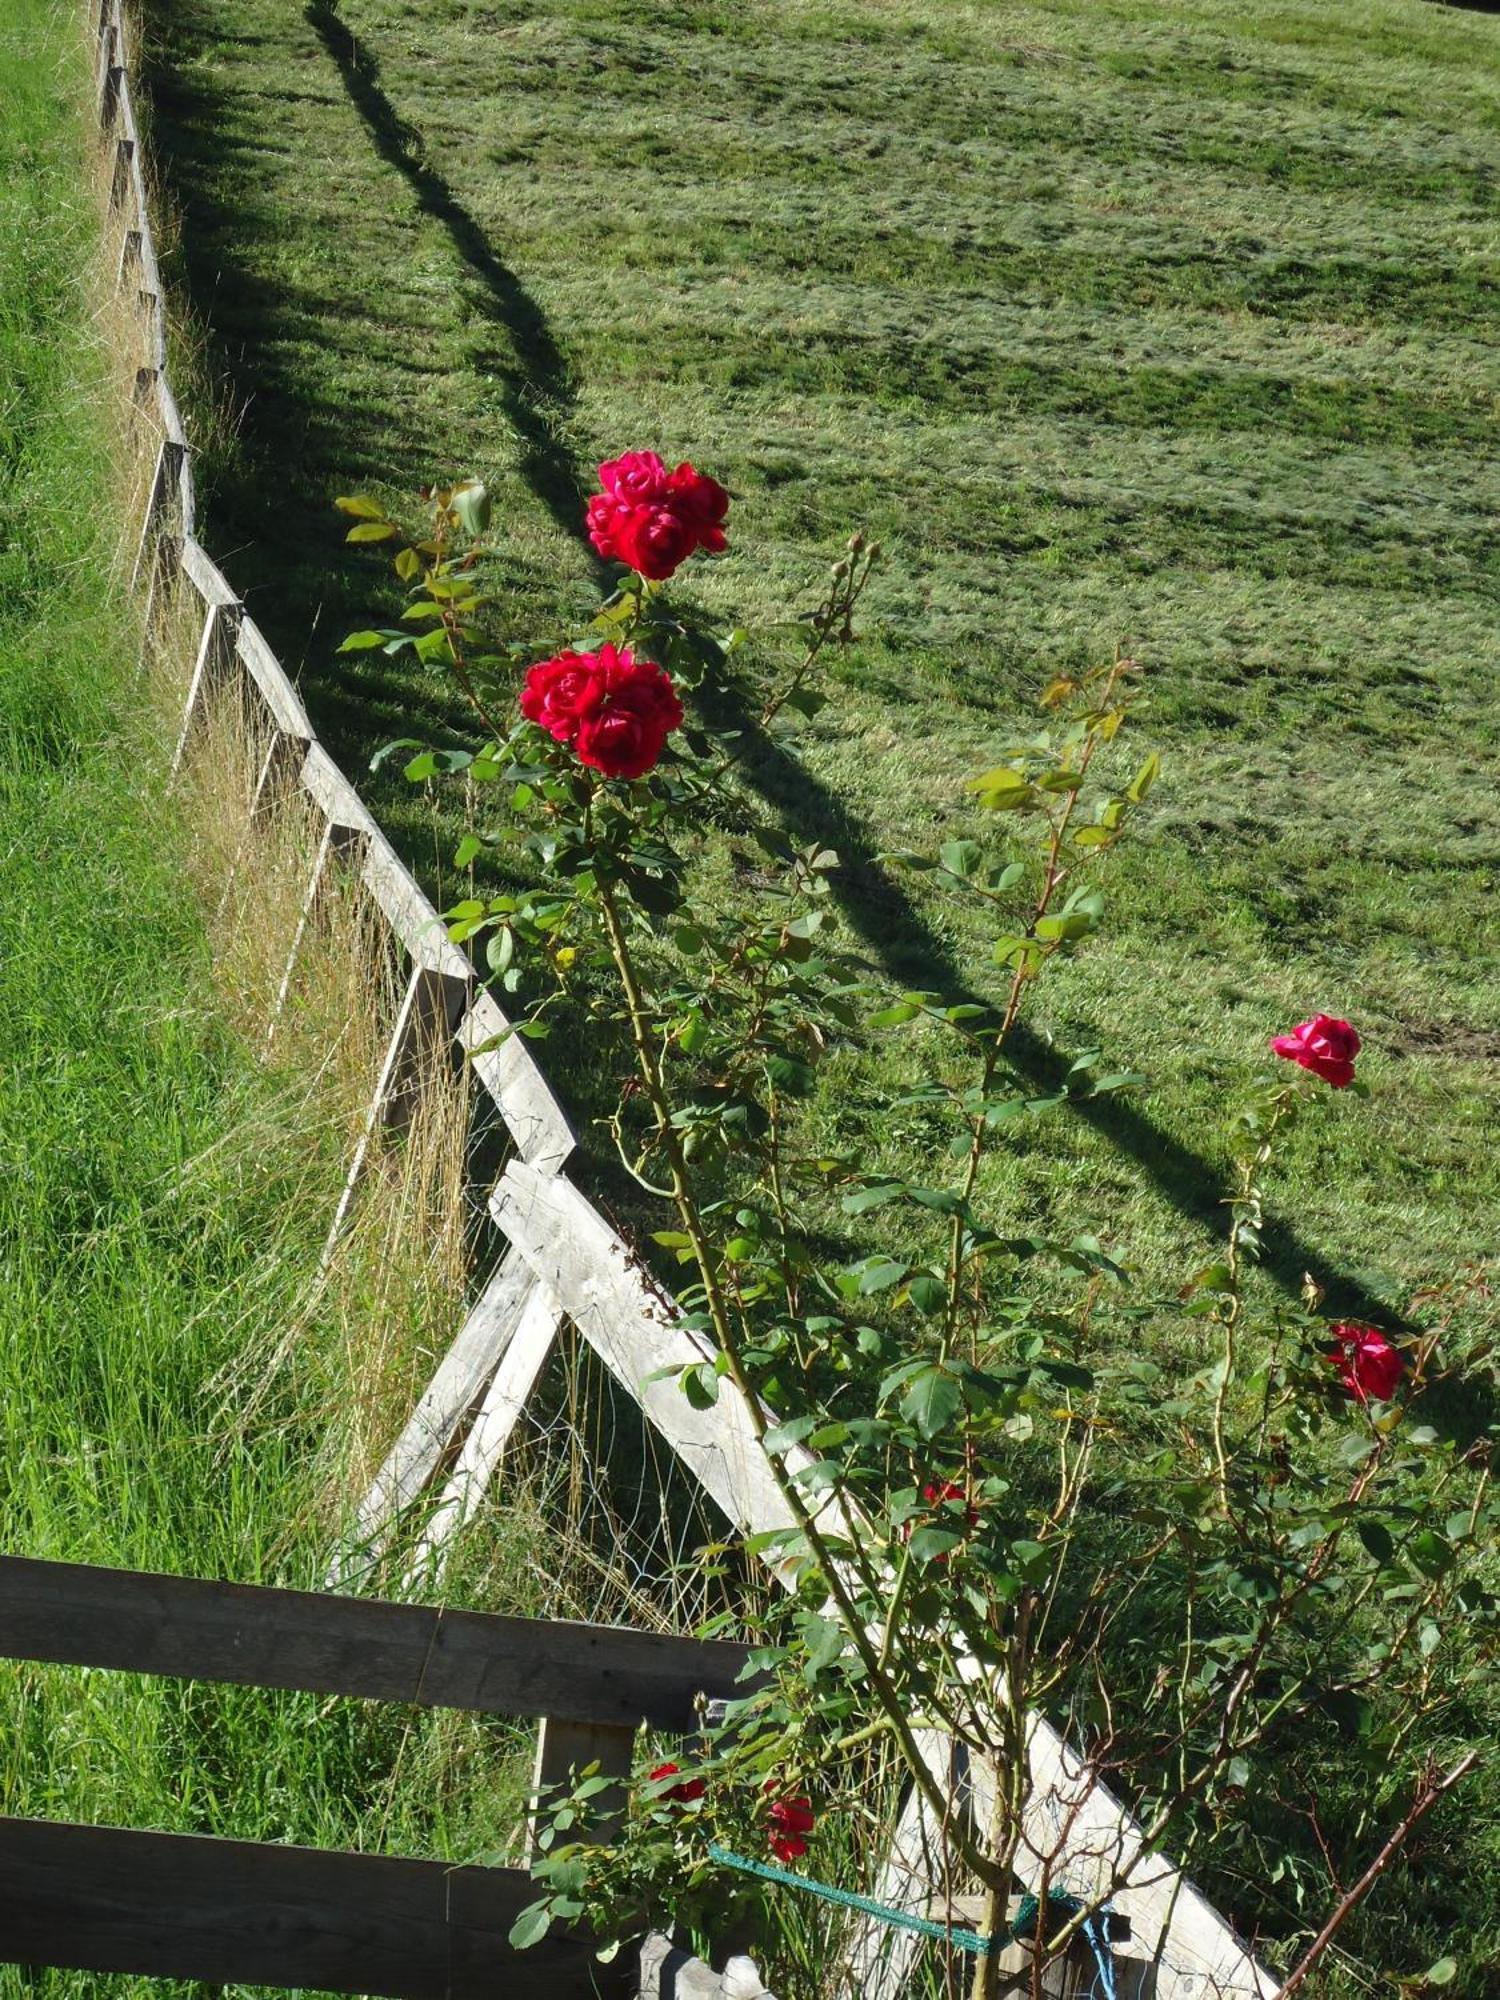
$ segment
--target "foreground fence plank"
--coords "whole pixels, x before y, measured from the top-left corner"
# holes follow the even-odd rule
[[[498,1107],[522,1159],[542,1172],[559,1172],[574,1149],[574,1137],[566,1117],[531,1054],[526,1039],[511,1031],[509,1022],[490,992],[476,991],[458,1032],[476,1077]]]
[[[9,1657],[521,1716],[549,1717],[632,1729],[642,1721],[680,1734],[698,1727],[697,1697],[728,1698],[745,1692],[738,1679],[748,1654],[741,1646],[575,1622],[539,1620],[0,1556],[0,1654]]]
[[[581,1333],[730,1520],[754,1530],[789,1527],[793,1519],[754,1432],[748,1410],[730,1383],[723,1382],[718,1402],[707,1411],[692,1408],[677,1382],[659,1372],[700,1362],[712,1351],[670,1322],[666,1308],[615,1232],[569,1182],[513,1161],[492,1196],[491,1209],[497,1224],[550,1290]]]
[[[600,1967],[583,1935],[558,1931],[526,1953],[508,1944],[508,1928],[537,1892],[524,1870],[451,1867],[444,1863],[101,1827],[5,1819],[0,1820],[0,1958],[13,1963],[387,1996],[389,2000],[585,2000],[626,1993],[626,1967]]]

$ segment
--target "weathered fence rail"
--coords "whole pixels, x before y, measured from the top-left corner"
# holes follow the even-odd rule
[[[117,1828],[0,1818],[0,1958],[15,1963],[366,1993],[398,2000],[490,2000],[498,1990],[518,2000],[575,2000],[659,1989],[626,1963],[611,1971],[597,1964],[591,1939],[562,1925],[524,1953],[508,1944],[509,1926],[537,1894],[529,1872]],[[0,1557],[0,1657],[538,1718],[538,1782],[552,1784],[590,1761],[623,1780],[642,1724],[685,1736],[701,1727],[702,1703],[745,1693],[746,1648],[626,1628],[536,1620],[13,1557]]]
[[[101,125],[115,156],[110,199],[121,231],[118,276],[122,296],[135,299],[145,328],[134,392],[143,423],[154,420],[158,440],[134,569],[146,585],[148,620],[167,594],[191,592],[203,619],[176,755],[180,762],[206,694],[234,674],[263,711],[268,743],[261,779],[268,811],[284,776],[321,818],[324,828],[277,1000],[283,1004],[311,906],[329,869],[344,866],[361,881],[408,959],[407,986],[333,1225],[335,1237],[355,1200],[368,1141],[408,1087],[413,1036],[444,1036],[496,1107],[516,1153],[494,1192],[490,1209],[509,1246],[361,1503],[330,1574],[343,1582],[362,1574],[392,1546],[441,1473],[446,1482],[416,1536],[408,1576],[437,1576],[454,1537],[480,1504],[562,1325],[572,1323],[731,1522],[754,1533],[786,1525],[787,1512],[744,1405],[726,1390],[712,1410],[698,1413],[655,1370],[702,1356],[628,1247],[563,1173],[575,1145],[566,1117],[528,1049],[446,935],[440,917],[316,737],[297,691],[226,580],[198,541],[190,445],[167,379],[166,326],[119,0],[99,0],[97,85]],[[1234,1933],[1162,1857],[1140,1853],[1141,1832],[1100,1781],[1039,1718],[1028,1731],[1033,1783],[1021,1876],[1035,1889],[1048,1880],[1094,1893],[1107,1882],[1154,1974],[1159,2000],[1267,2000],[1277,1987]],[[896,2000],[913,1959],[901,1940],[877,1939],[868,1926],[854,1937],[845,1989],[871,2000]],[[917,1911],[934,1893],[922,1812],[908,1809],[879,1892],[888,1901]],[[600,1724],[557,1719],[539,1755],[543,1775],[564,1767],[571,1745],[594,1742]],[[953,1746],[929,1730],[933,1768],[950,1784]],[[620,1768],[619,1733],[605,1739],[605,1768]],[[983,1792],[984,1772],[965,1779]]]
[[[0,1656],[490,1713],[637,1727],[641,1722],[686,1735],[698,1726],[698,1701],[741,1695],[748,1649],[726,1641],[697,1641],[634,1629],[545,1620],[44,1561],[0,1556]]]
[[[523,1953],[508,1945],[508,1929],[536,1892],[525,1869],[455,1868],[446,1863],[65,1823],[0,1818],[0,1954],[12,1963],[234,1984],[242,1982],[383,1996],[389,2000],[584,2000],[625,1995],[629,1975],[597,1966],[588,1939],[562,1931]]]

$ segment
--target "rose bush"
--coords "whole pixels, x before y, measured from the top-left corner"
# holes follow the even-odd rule
[[[557,741],[571,745],[582,763],[610,778],[637,779],[658,763],[670,733],[681,725],[684,711],[668,674],[652,661],[636,658],[629,649],[606,643],[593,653],[564,652],[529,668],[519,696],[520,711]]]
[[[1359,1401],[1377,1400],[1388,1401],[1395,1395],[1404,1374],[1404,1363],[1401,1355],[1386,1336],[1373,1327],[1349,1323],[1336,1323],[1331,1330],[1338,1349],[1335,1359],[1342,1382]]]
[[[980,1930],[999,1937],[1018,1884],[1075,1891],[1041,1941],[1035,1978],[1122,1886],[1104,1863],[1076,1875],[1069,1813],[1038,1776],[1030,1731],[1039,1713],[1070,1737],[1083,1773],[1131,1801],[1147,1855],[1167,1854],[1277,1922],[1287,1995],[1305,1983],[1420,1824],[1487,1747],[1473,1693],[1497,1641],[1492,1340],[1485,1275],[1453,1273],[1415,1302],[1399,1339],[1330,1314],[1312,1282],[1288,1301],[1259,1275],[1270,1176],[1285,1135],[1354,1083],[1361,1038],[1348,1021],[1316,1013],[1269,1045],[1316,1081],[1279,1074],[1256,1089],[1237,1121],[1224,1251],[1163,1297],[1141,1292],[1124,1254],[1086,1229],[1019,1214],[1002,1157],[1027,1146],[1038,1118],[1143,1081],[1086,1050],[1044,1094],[1017,1065],[1016,1031],[1042,983],[1101,928],[1107,864],[1156,784],[1157,758],[1127,756],[1144,677],[1127,657],[1046,684],[1040,724],[1001,746],[937,850],[887,857],[989,930],[993,990],[960,996],[889,985],[839,937],[830,888],[838,854],[789,841],[739,778],[748,730],[718,735],[680,699],[702,675],[730,680],[756,729],[819,712],[818,664],[848,639],[878,551],[854,536],[775,678],[752,679],[755,642],[714,632],[662,600],[661,575],[722,540],[727,499],[696,471],[638,451],[606,463],[587,521],[596,546],[634,567],[574,646],[531,666],[487,637],[486,542],[471,484],[435,494],[431,526],[411,536],[366,501],[360,525],[391,541],[417,626],[355,635],[350,644],[407,647],[455,676],[483,733],[472,752],[411,749],[414,780],[454,771],[499,805],[459,851],[465,867],[502,855],[511,887],[480,889],[448,913],[456,941],[482,943],[522,1033],[543,1038],[559,1009],[618,1067],[618,1098],[600,1124],[661,1227],[645,1231],[699,1352],[679,1387],[699,1410],[735,1397],[767,1456],[790,1527],[753,1545],[788,1585],[782,1599],[745,1610],[764,1680],[705,1728],[686,1781],[672,1762],[646,1761],[618,1837],[579,1839],[604,1781],[588,1773],[554,1811],[522,1940],[579,1914],[616,1940],[667,1921],[702,1940],[757,1892],[714,1857],[735,1848],[804,1863],[815,1827],[889,1824],[905,1786],[926,1810],[935,1857],[934,1906],[978,1898]],[[908,1051],[904,1080],[868,1106],[865,1144],[831,1143],[826,1123],[861,1048],[875,1040]],[[975,1775],[973,1804],[960,1809],[923,1746],[929,1730],[950,1738]],[[994,2000],[998,1954],[947,1972]],[[1329,1773],[1354,1770],[1361,1783],[1332,1826]]]

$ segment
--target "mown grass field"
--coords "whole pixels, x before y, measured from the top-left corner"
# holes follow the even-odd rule
[[[1337,1106],[1299,1146],[1270,1245],[1281,1283],[1314,1270],[1339,1305],[1391,1317],[1416,1286],[1493,1243],[1500,1022],[1493,913],[1497,858],[1494,413],[1500,22],[1415,0],[1319,5],[638,4],[158,0],[148,9],[159,146],[211,372],[240,412],[212,497],[215,543],[353,766],[392,734],[440,732],[451,719],[439,687],[333,656],[381,590],[374,568],[342,548],[330,497],[359,484],[398,495],[432,474],[483,471],[502,501],[505,634],[546,648],[593,603],[598,582],[578,534],[579,498],[599,457],[645,440],[710,467],[735,490],[733,554],[691,582],[727,618],[769,617],[793,603],[851,527],[870,527],[891,552],[860,645],[839,664],[835,700],[796,747],[762,743],[751,775],[792,828],[840,849],[848,920],[897,978],[956,991],[985,980],[984,943],[921,902],[877,857],[968,826],[961,782],[1019,725],[1046,675],[1130,647],[1150,666],[1154,696],[1138,733],[1168,754],[1148,831],[1111,866],[1111,937],[1054,986],[1025,1051],[1034,1075],[1088,1045],[1149,1072],[1146,1094],[1028,1134],[1001,1176],[1012,1212],[1098,1216],[1155,1272],[1175,1272],[1215,1225],[1228,1118],[1275,1028],[1317,1006],[1351,1016],[1366,1035],[1373,1106]],[[449,844],[393,782],[382,802],[429,867]],[[840,1114],[858,1136],[858,1088]]]
[[[386,738],[452,726],[440,690],[333,657],[383,586],[340,540],[333,493],[479,469],[502,500],[508,635],[551,644],[593,604],[598,581],[575,529],[593,462],[638,441],[698,460],[734,487],[734,553],[692,585],[734,619],[778,613],[858,524],[891,552],[863,642],[838,665],[837,697],[796,747],[761,743],[749,769],[789,826],[841,849],[848,921],[897,978],[962,990],[988,978],[981,940],[923,902],[878,856],[967,826],[961,784],[1018,725],[1047,674],[1129,645],[1153,670],[1143,735],[1169,754],[1145,836],[1111,865],[1111,934],[1051,989],[1025,1051],[1035,1074],[1088,1045],[1149,1072],[1144,1096],[1028,1131],[989,1191],[1016,1218],[1100,1219],[1156,1280],[1195,1260],[1217,1217],[1228,1119],[1273,1030],[1321,1005],[1366,1032],[1372,1104],[1333,1101],[1300,1141],[1269,1243],[1275,1279],[1327,1278],[1333,1303],[1392,1318],[1415,1285],[1492,1245],[1500,1023],[1492,912],[1496,869],[1494,344],[1500,20],[1410,0],[1311,5],[743,6],[151,0],[145,11],[161,167],[183,223],[180,266],[203,328],[204,407],[227,387],[240,416],[213,456],[208,535],[352,768]],[[91,231],[73,103],[37,47],[65,53],[67,8],[4,0],[3,140],[27,177],[5,176],[4,615],[7,1129],[26,1168],[6,1181],[8,1544],[32,1552],[310,1582],[325,1551],[314,1466],[329,1377],[295,1374],[251,1432],[228,1425],[207,1386],[291,1310],[335,1175],[217,1023],[203,940],[183,906],[152,771],[117,731],[132,658],[113,641],[108,515],[75,496],[109,491],[82,295],[71,277]],[[389,1779],[420,1760],[422,1737],[285,1698],[126,1691],[28,1671],[9,1676],[21,1758],[6,1808],[465,1854],[484,1848],[483,1797]],[[1467,1993],[1483,1995],[1496,1929],[1494,1787],[1433,1826],[1411,1896],[1377,1917],[1370,1958],[1463,1945]],[[389,786],[380,802],[420,863],[440,872],[447,826]],[[856,1073],[834,1115],[867,1132]]]

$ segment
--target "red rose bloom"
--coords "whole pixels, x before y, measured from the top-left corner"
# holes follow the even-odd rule
[[[584,717],[594,712],[605,698],[608,666],[605,655],[615,656],[616,649],[608,645],[595,655],[566,651],[529,669],[519,699],[520,711],[559,741],[571,741]]]
[[[689,462],[682,462],[670,476],[669,487],[672,505],[694,524],[701,546],[714,552],[722,551],[726,544],[722,528],[729,507],[729,494],[717,481],[699,472]]]
[[[613,555],[652,581],[669,578],[698,545],[697,529],[685,515],[669,506],[620,508],[610,530]]]
[[[663,501],[669,489],[669,476],[665,464],[655,452],[635,450],[603,464],[597,469],[603,493],[625,506],[649,505]]]
[[[635,779],[657,764],[668,736],[683,720],[683,710],[667,673],[655,663],[637,658],[627,649],[605,644],[592,654],[564,653],[529,669],[520,696],[521,712],[560,741],[570,743],[581,762],[612,778]]]
[[[1276,1053],[1319,1076],[1333,1088],[1345,1088],[1355,1080],[1354,1061],[1362,1045],[1356,1030],[1346,1021],[1320,1013],[1298,1025],[1288,1033],[1271,1039],[1270,1046]]]
[[[621,561],[651,580],[665,580],[698,548],[720,553],[726,545],[722,524],[727,514],[730,496],[718,483],[685,461],[669,474],[659,455],[637,450],[600,465],[601,492],[590,499],[586,512],[587,529],[594,548],[607,559]]]
[[[701,1776],[685,1780],[680,1784],[666,1788],[659,1796],[683,1804],[694,1803],[706,1794],[706,1782]],[[650,1781],[655,1782],[678,1774],[680,1766],[674,1762],[666,1762],[652,1769],[648,1775]]]
[[[815,1827],[815,1816],[806,1795],[785,1795],[775,1800],[769,1811],[770,1830],[768,1834],[768,1844],[774,1857],[785,1864],[807,1853],[808,1837]],[[768,1780],[765,1789],[773,1789],[775,1780]]]
[[[1371,1399],[1389,1401],[1393,1396],[1404,1374],[1404,1359],[1386,1336],[1374,1328],[1356,1323],[1338,1323],[1332,1329],[1339,1351],[1332,1359],[1339,1372],[1340,1381],[1361,1404]]]

